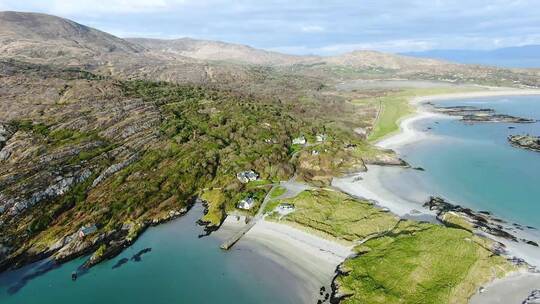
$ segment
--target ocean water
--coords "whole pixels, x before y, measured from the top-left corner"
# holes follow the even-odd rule
[[[147,230],[136,242],[117,257],[96,266],[75,281],[71,281],[71,273],[84,262],[83,258],[72,261],[29,280],[23,279],[34,276],[43,262],[28,266],[18,271],[0,274],[0,304],[13,304],[52,303],[56,304],[73,303],[83,304],[106,303],[146,303],[150,304],[173,303],[301,303],[299,284],[294,275],[273,261],[260,255],[251,248],[246,246],[227,252],[219,249],[220,240],[212,236],[201,238],[197,238],[202,229],[194,222],[201,216],[202,206],[195,206],[187,215],[171,222]],[[152,248],[150,252],[142,254],[138,262],[131,259],[136,253],[146,248]],[[119,267],[113,268],[123,257],[131,260]]]
[[[412,165],[422,167],[426,171],[414,171],[414,179],[431,193],[443,196],[452,202],[478,210],[486,210],[501,218],[521,224],[540,228],[540,153],[511,146],[507,141],[507,136],[513,134],[523,134],[540,135],[540,123],[524,124],[486,123],[468,124],[454,118],[430,118],[415,122],[413,127],[431,135],[425,140],[406,145],[396,149],[400,155]],[[443,106],[453,106],[464,105],[493,108],[500,113],[529,118],[540,119],[540,96],[517,96],[513,97],[497,97],[439,101],[435,104]],[[408,187],[415,187],[410,183],[403,183]]]

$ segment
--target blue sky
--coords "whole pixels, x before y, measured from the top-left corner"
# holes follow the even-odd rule
[[[247,44],[255,47],[297,54],[319,54],[324,55],[337,54],[358,49],[371,49],[390,52],[402,52],[435,49],[485,49],[532,44],[540,44],[540,4],[538,0],[386,0],[332,1],[278,0],[256,1],[193,0],[0,0],[0,10],[16,10],[48,13],[68,18],[122,37],[174,38],[189,37]]]

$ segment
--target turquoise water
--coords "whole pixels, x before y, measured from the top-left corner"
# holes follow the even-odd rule
[[[491,211],[498,216],[515,222],[540,228],[540,153],[512,147],[507,141],[507,136],[511,134],[523,134],[540,135],[540,123],[524,124],[484,123],[470,124],[454,119],[425,119],[417,122],[414,127],[434,135],[426,140],[402,147],[397,151],[414,166],[422,166],[426,171],[417,174],[425,183],[430,185],[432,193],[436,193],[456,203],[479,210]],[[436,102],[437,105],[446,106],[468,105],[493,108],[500,113],[514,115],[522,117],[540,119],[540,96],[517,96],[515,97],[498,97],[456,100]]]
[[[98,265],[73,282],[70,274],[83,263],[84,259],[74,260],[31,280],[15,293],[10,294],[9,289],[19,283],[25,274],[34,273],[39,265],[33,265],[16,272],[0,274],[0,304],[11,304],[52,303],[56,304],[67,303],[89,304],[98,303],[278,303],[301,303],[297,283],[293,275],[274,262],[259,255],[251,249],[245,247],[227,252],[219,250],[219,240],[212,237],[198,238],[201,229],[195,223],[202,213],[201,206],[197,206],[185,216],[166,224],[151,228],[145,232],[137,242],[116,258]],[[121,258],[130,258],[144,248],[153,248],[150,252],[141,255],[141,262],[130,261],[117,268],[112,268]]]

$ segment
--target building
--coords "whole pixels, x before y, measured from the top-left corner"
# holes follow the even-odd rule
[[[239,172],[237,175],[237,179],[241,182],[244,183],[248,183],[248,182],[257,180],[259,177],[259,175],[255,172],[252,170],[250,170],[248,171]]]
[[[87,226],[83,226],[79,229],[78,234],[78,235],[80,238],[84,238],[84,237],[97,231],[97,226],[95,225],[89,225]]]
[[[284,215],[294,212],[295,208],[296,207],[292,204],[288,203],[283,203],[279,204],[276,210],[279,214]]]
[[[304,136],[303,135],[299,137],[293,139],[292,143],[294,144],[305,145],[307,141],[306,140]]]
[[[243,199],[237,204],[237,208],[246,210],[250,210],[255,204],[255,200],[251,197],[246,197],[248,198]]]
[[[323,142],[327,140],[327,135],[325,134],[317,134],[316,137],[316,141],[319,142]]]

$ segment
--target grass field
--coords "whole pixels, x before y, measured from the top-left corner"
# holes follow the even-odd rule
[[[400,223],[393,231],[386,236],[370,240],[356,248],[360,256],[346,260],[344,267],[349,273],[337,278],[341,291],[352,295],[342,303],[467,303],[470,296],[476,292],[479,287],[495,278],[502,276],[514,268],[503,257],[495,256],[484,248],[488,242],[463,229],[455,229],[437,225],[406,221]]]
[[[442,94],[462,92],[473,89],[467,88],[428,88],[424,89],[406,89],[399,92],[391,93],[387,96],[354,101],[354,103],[377,103],[380,107],[380,111],[372,131],[368,137],[368,141],[373,143],[399,130],[399,121],[404,117],[413,113],[414,113],[414,109],[409,103],[410,99],[417,96],[422,96]]]
[[[398,221],[396,217],[379,209],[374,207],[368,202],[357,200],[341,192],[323,189],[304,191],[294,198],[281,200],[295,205],[296,211],[283,217],[281,220],[308,228],[336,238],[348,241],[353,241],[357,240],[392,229]]]
[[[350,295],[341,303],[465,303],[482,285],[511,271],[516,269],[502,257],[495,255],[488,249],[491,245],[491,241],[477,236],[465,229],[451,228],[440,225],[398,219],[394,215],[382,211],[368,202],[356,199],[345,194],[331,189],[306,190],[293,198],[282,200],[276,200],[272,203],[286,202],[294,204],[296,211],[282,217],[278,221],[342,241],[353,242],[360,240],[368,240],[354,248],[358,255],[346,260],[341,268],[346,273],[338,275],[337,280],[340,293]],[[278,220],[277,216],[270,215],[269,219]]]

